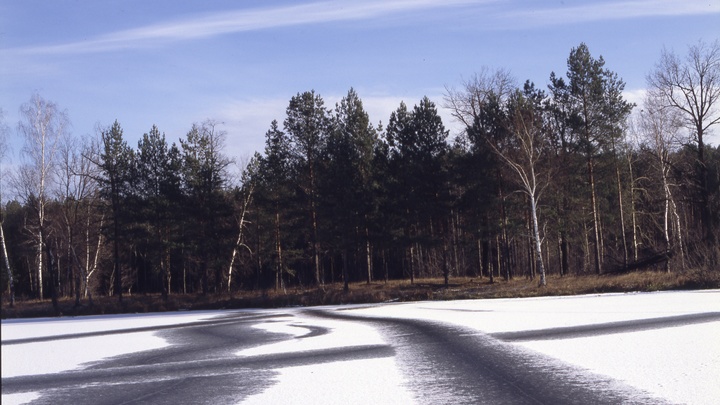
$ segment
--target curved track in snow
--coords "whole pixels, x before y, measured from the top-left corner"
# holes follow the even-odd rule
[[[317,366],[338,362],[353,368],[353,360],[392,358],[403,377],[402,389],[409,392],[415,403],[562,404],[591,403],[595,404],[638,403],[658,403],[658,400],[611,379],[590,374],[568,365],[503,341],[544,338],[561,332],[565,335],[592,333],[587,327],[566,328],[532,335],[488,335],[469,329],[423,320],[355,316],[346,312],[329,309],[296,310],[243,313],[242,311],[200,322],[99,332],[93,332],[92,336],[154,330],[169,343],[168,347],[119,356],[90,364],[78,371],[2,378],[2,395],[34,391],[40,395],[32,404],[71,403],[75,404],[194,403],[238,403],[283,382],[276,378],[281,369],[299,366]],[[290,341],[326,337],[330,332],[327,321],[359,323],[377,330],[385,343],[351,344],[297,351],[285,351],[239,356],[239,351]],[[332,386],[308,374],[306,384],[314,392],[321,393],[329,404],[341,387]],[[277,324],[280,318],[291,326],[295,320],[306,332],[296,335],[266,332],[257,326]],[[2,342],[13,345],[71,340],[88,334],[77,334]],[[717,314],[665,320],[670,324],[717,319]],[[364,392],[376,403],[383,403],[371,387],[363,387]],[[662,319],[647,321],[645,327],[663,327]],[[349,370],[351,374],[375,370]],[[595,333],[607,332],[607,328],[599,328]],[[293,397],[292,404],[304,399]],[[358,404],[365,398],[354,398]]]

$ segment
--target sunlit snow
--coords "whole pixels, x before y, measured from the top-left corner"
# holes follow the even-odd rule
[[[627,332],[602,333],[590,336],[518,341],[512,344],[524,350],[533,350],[597,374],[608,376],[666,401],[696,404],[712,404],[720,397],[720,386],[717,382],[720,371],[720,321],[714,321]],[[320,310],[367,317],[413,318],[452,324],[497,336],[506,333],[720,312],[720,290],[703,291],[611,294],[564,297],[400,303],[355,306],[321,307]],[[288,367],[278,370],[273,385],[259,394],[245,399],[244,404],[278,403],[413,403],[416,398],[406,382],[409,377],[400,371],[393,356]],[[9,345],[2,344],[2,377],[43,374],[83,368],[89,363],[123,354],[165,347],[169,343],[149,331]],[[392,344],[371,323],[317,318],[300,308],[282,309],[285,316],[259,322],[254,326],[268,332],[288,335],[289,339],[240,351],[235,356],[254,356],[356,346]],[[52,336],[194,322],[228,314],[234,311],[207,311],[161,314],[2,321],[2,342],[31,337]],[[2,394],[2,404],[18,404],[30,402],[43,393]],[[333,389],[321,392],[313,389],[321,383],[330,385]],[[258,314],[278,312],[270,310],[256,310]]]

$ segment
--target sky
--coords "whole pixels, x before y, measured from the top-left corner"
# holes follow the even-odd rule
[[[373,123],[385,122],[402,101],[412,107],[426,95],[441,108],[446,88],[459,88],[463,81],[485,68],[509,70],[520,84],[528,79],[545,89],[551,71],[564,76],[569,51],[584,41],[594,57],[604,56],[606,66],[626,82],[626,99],[640,103],[647,73],[651,71],[664,47],[684,56],[688,46],[701,39],[710,42],[720,37],[720,0],[536,0],[470,0],[248,1],[95,0],[0,0],[0,103],[9,132],[12,163],[18,164],[22,142],[16,135],[19,107],[36,93],[67,111],[74,136],[93,135],[98,127],[108,127],[117,119],[131,147],[155,124],[171,143],[184,136],[193,124],[215,119],[227,133],[226,154],[241,160],[264,148],[264,135],[274,118],[282,123],[290,97],[314,89],[331,109],[353,87],[361,97]],[[452,136],[460,130],[446,109],[439,110]],[[720,136],[713,135],[709,141],[717,146]]]

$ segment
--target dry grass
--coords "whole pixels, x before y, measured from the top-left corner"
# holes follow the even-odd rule
[[[125,296],[121,304],[115,297],[102,297],[94,299],[92,303],[86,300],[77,308],[72,299],[59,301],[59,312],[55,311],[49,301],[18,301],[12,309],[7,306],[7,300],[3,296],[2,319],[65,315],[69,316],[103,314],[160,312],[186,310],[251,308],[328,305],[398,301],[441,300],[551,296],[615,292],[673,290],[720,288],[720,271],[708,272],[695,271],[682,273],[638,272],[624,274],[571,276],[567,277],[549,276],[545,287],[538,287],[537,281],[521,278],[508,281],[500,280],[490,285],[489,279],[453,278],[446,288],[442,279],[420,279],[411,284],[408,280],[399,281],[364,283],[352,283],[349,291],[344,292],[341,283],[309,288],[293,288],[282,291],[252,291],[215,295],[172,295],[166,299],[158,295],[139,295]]]

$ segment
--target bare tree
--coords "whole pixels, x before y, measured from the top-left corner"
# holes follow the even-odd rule
[[[43,299],[43,251],[45,240],[45,212],[48,201],[48,191],[54,180],[54,171],[59,141],[68,129],[69,123],[66,112],[61,110],[55,103],[42,98],[39,94],[35,93],[28,102],[20,107],[21,120],[18,124],[18,133],[25,139],[25,145],[22,151],[26,161],[20,168],[16,181],[16,185],[21,197],[25,199],[26,204],[33,207],[37,216],[37,228],[34,232],[37,240],[37,266],[38,298]]]
[[[638,178],[636,174],[635,166],[638,159],[633,150],[632,144],[636,142],[637,137],[633,135],[633,131],[631,128],[630,132],[631,137],[624,150],[624,157],[627,164],[629,177],[629,184],[631,227],[633,254],[633,259],[636,263],[639,257],[638,253],[639,249],[638,232],[639,228],[637,210],[637,199],[636,195],[638,190]],[[630,120],[631,127],[632,129],[633,120]]]
[[[447,87],[444,99],[444,107],[450,109],[452,116],[464,126],[464,137],[471,145],[475,152],[486,149],[489,142],[496,142],[490,138],[503,137],[500,133],[506,130],[495,124],[501,121],[499,114],[499,106],[506,102],[508,98],[517,87],[515,79],[509,71],[501,68],[493,70],[483,66],[480,71],[467,80],[463,81],[461,90]],[[496,196],[500,209],[500,238],[498,259],[498,271],[505,269],[505,276],[508,280],[510,276],[509,243],[507,230],[508,218],[504,194],[503,170],[496,169],[494,175],[496,182]],[[491,235],[478,235],[478,249],[480,269],[488,269],[489,281],[493,283],[493,272],[490,268],[490,244],[492,240]],[[491,220],[486,214],[484,221],[488,228]]]
[[[672,191],[673,185],[670,178],[670,172],[672,167],[671,154],[675,146],[680,144],[679,133],[682,125],[679,110],[662,107],[662,101],[650,93],[645,101],[644,108],[639,117],[639,134],[648,147],[654,159],[654,164],[662,187],[664,204],[663,215],[663,237],[667,253],[680,253],[681,267],[685,269],[685,257],[684,253],[681,222],[676,203]],[[670,262],[666,261],[666,270],[670,272]]]
[[[245,166],[241,177],[242,185],[242,197],[239,212],[236,212],[238,225],[238,236],[235,244],[233,247],[228,273],[227,289],[229,293],[231,289],[233,266],[238,254],[239,248],[244,247],[252,254],[252,250],[244,241],[244,231],[248,222],[246,218],[250,205],[254,196],[255,180],[257,177],[255,173],[258,169],[261,155],[257,154]]]
[[[5,237],[3,228],[4,218],[4,202],[2,198],[4,167],[2,163],[6,162],[8,149],[7,140],[9,129],[5,122],[4,111],[0,107],[0,246],[2,250],[3,257],[3,261],[8,277],[8,282],[10,307],[14,307],[15,297],[15,290],[13,272],[10,266],[10,262],[7,250]]]
[[[465,128],[472,128],[476,121],[482,113],[483,106],[487,103],[490,96],[503,100],[507,98],[513,91],[516,87],[515,80],[507,69],[500,69],[492,70],[487,67],[482,67],[479,72],[475,74],[469,79],[462,82],[462,88],[459,90],[446,86],[446,89],[443,107],[449,109],[453,117],[464,125]]]
[[[546,286],[546,275],[542,255],[542,239],[540,235],[538,217],[537,213],[539,200],[544,189],[548,185],[549,176],[540,172],[540,164],[544,147],[544,135],[542,111],[540,105],[544,97],[543,93],[537,91],[530,85],[526,83],[524,94],[518,89],[510,98],[509,103],[508,126],[509,132],[514,139],[510,142],[512,146],[502,151],[494,143],[489,142],[490,146],[500,158],[514,173],[523,193],[528,196],[530,203],[530,214],[532,222],[532,237],[534,246],[536,266],[540,274],[540,286]]]
[[[95,139],[64,136],[61,141],[58,150],[57,180],[58,184],[57,194],[62,204],[62,222],[67,252],[67,277],[73,281],[73,286],[77,306],[80,302],[80,298],[84,289],[87,296],[87,282],[90,264],[91,245],[89,241],[91,229],[94,225],[92,221],[94,208],[99,192],[97,181],[100,175],[98,166],[94,163],[99,153],[99,143]],[[81,261],[77,255],[76,248],[78,244],[76,239],[81,231],[85,234],[85,262]]]
[[[664,49],[655,68],[646,78],[652,95],[660,101],[661,106],[676,109],[680,112],[686,127],[691,131],[691,136],[697,145],[697,178],[700,195],[701,222],[706,243],[714,243],[714,231],[709,203],[708,179],[704,153],[705,145],[705,136],[710,128],[720,121],[720,111],[717,106],[720,101],[720,40],[715,40],[711,45],[701,41],[689,47],[687,54],[683,60],[673,52]]]

